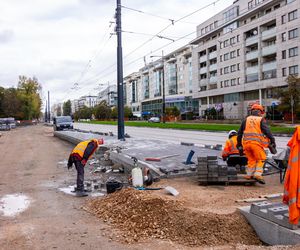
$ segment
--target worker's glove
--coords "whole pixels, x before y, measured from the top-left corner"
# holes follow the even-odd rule
[[[244,155],[243,148],[244,147],[240,146],[238,147],[239,155],[242,156]]]
[[[84,167],[86,165],[87,161],[84,159],[82,159],[81,163]]]
[[[73,164],[69,164],[67,165],[68,169],[68,170],[72,168]]]

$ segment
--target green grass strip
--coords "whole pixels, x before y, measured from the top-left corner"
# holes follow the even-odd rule
[[[175,123],[171,122],[163,123],[151,123],[143,121],[125,121],[125,126],[140,127],[162,128],[169,129],[195,130],[204,131],[222,131],[227,132],[234,129],[234,130],[238,130],[240,126],[241,125],[235,124],[225,124],[191,123]],[[294,128],[281,126],[274,126],[270,126],[272,133],[277,134],[291,134],[294,132]],[[86,123],[94,124],[111,125],[117,125],[117,121],[91,121],[89,122],[83,122]]]

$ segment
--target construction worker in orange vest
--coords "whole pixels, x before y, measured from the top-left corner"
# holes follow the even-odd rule
[[[287,145],[290,147],[290,153],[285,177],[284,188],[283,202],[289,206],[289,220],[291,224],[298,225],[298,223],[300,216],[300,173],[300,126],[297,126],[295,132],[290,140]]]
[[[86,164],[88,160],[93,154],[95,152],[99,145],[103,144],[103,139],[101,138],[99,139],[94,139],[81,142],[73,149],[69,157],[68,164],[68,169],[72,168],[73,163],[74,163],[77,171],[77,187],[75,188],[76,196],[81,197],[87,196],[88,195],[84,190],[84,167]]]
[[[222,152],[222,157],[225,162],[229,156],[232,155],[239,155],[239,151],[236,146],[237,144],[237,131],[235,130],[230,130],[228,134],[228,139],[226,141],[224,148]]]
[[[248,164],[246,169],[247,175],[244,177],[247,179],[251,179],[253,178],[261,184],[265,184],[265,181],[262,175],[264,163],[266,159],[266,154],[264,148],[268,148],[270,143],[275,150],[276,148],[275,139],[272,134],[264,118],[264,109],[261,105],[257,104],[253,104],[251,108],[251,115],[244,119],[238,131],[237,143],[237,147],[241,155],[245,154],[248,160]]]

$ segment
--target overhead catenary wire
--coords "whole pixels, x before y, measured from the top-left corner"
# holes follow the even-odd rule
[[[159,35],[164,31],[173,25],[173,24],[169,24],[161,30],[155,34],[149,39],[124,56],[124,59],[135,52],[149,42]],[[217,0],[200,8],[176,20],[174,20],[174,24],[196,13],[209,7],[216,4],[218,2],[222,0]],[[108,70],[116,65],[116,62],[114,62],[114,63],[104,69],[93,77],[88,79],[87,81],[98,78],[99,75]],[[190,34],[197,33],[195,32],[194,32]],[[116,70],[112,71],[115,72],[115,71]],[[186,37],[185,35],[184,37]],[[180,39],[182,39],[181,37]],[[176,43],[176,40],[175,41]]]

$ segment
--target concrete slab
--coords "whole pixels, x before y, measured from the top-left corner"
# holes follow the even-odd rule
[[[263,218],[257,215],[250,212],[250,205],[245,207],[240,207],[239,210],[246,218],[254,229],[260,239],[265,243],[271,245],[293,245],[300,244],[300,229],[294,230],[289,229],[277,224],[272,221]]]

